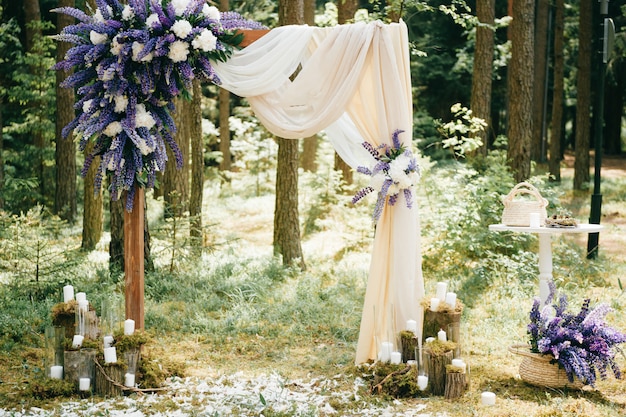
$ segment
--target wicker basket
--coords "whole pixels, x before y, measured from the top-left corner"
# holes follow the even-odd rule
[[[543,387],[581,389],[584,384],[576,377],[573,382],[569,382],[565,371],[555,363],[550,363],[553,358],[551,355],[544,355],[530,352],[529,346],[524,344],[514,345],[509,347],[509,352],[522,356],[523,358],[519,368],[520,377],[526,382],[532,385]]]
[[[538,213],[540,218],[540,224],[544,225],[547,214],[546,208],[549,202],[540,195],[539,191],[532,185],[526,182],[521,182],[514,187],[508,195],[503,198],[504,208],[502,216],[502,224],[509,226],[529,226],[530,222],[530,213]],[[532,197],[528,199],[515,198],[522,194],[527,194]]]

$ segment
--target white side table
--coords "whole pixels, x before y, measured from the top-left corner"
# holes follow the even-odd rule
[[[544,305],[549,295],[549,284],[553,278],[552,272],[553,268],[552,263],[551,236],[555,234],[588,233],[598,233],[605,227],[597,224],[579,224],[578,227],[572,228],[533,227],[508,226],[501,224],[493,224],[489,226],[489,230],[493,231],[502,232],[507,231],[529,233],[537,233],[539,241],[539,295],[542,305]]]

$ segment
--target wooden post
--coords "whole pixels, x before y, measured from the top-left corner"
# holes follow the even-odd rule
[[[429,383],[431,387],[431,391],[433,395],[444,395],[446,384],[446,377],[447,373],[446,366],[451,364],[453,357],[453,352],[451,351],[439,353],[428,352],[426,359],[429,379]]]
[[[132,213],[125,210],[124,215],[124,257],[125,279],[125,318],[135,320],[135,329],[144,329],[144,208],[145,192],[142,187],[137,187],[134,196]]]

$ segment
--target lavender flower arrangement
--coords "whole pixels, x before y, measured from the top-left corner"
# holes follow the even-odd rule
[[[362,145],[376,161],[371,168],[359,166],[356,171],[371,176],[370,185],[358,191],[351,201],[355,204],[368,194],[374,191],[378,194],[373,214],[374,221],[378,221],[386,201],[391,207],[396,203],[400,192],[404,195],[407,207],[411,209],[413,202],[413,195],[411,188],[416,185],[420,177],[420,170],[416,159],[410,150],[405,148],[400,142],[399,136],[404,130],[395,130],[392,135],[392,146],[385,144],[375,147],[368,142],[363,142]]]
[[[603,380],[607,377],[607,368],[611,369],[616,378],[621,378],[621,373],[615,361],[616,352],[623,353],[617,344],[626,342],[626,335],[607,325],[604,320],[607,313],[612,310],[605,304],[601,304],[590,310],[590,300],[586,299],[583,303],[580,312],[573,314],[566,311],[568,306],[567,297],[563,294],[552,306],[553,291],[544,307],[540,307],[540,300],[535,298],[530,314],[530,322],[527,327],[532,352],[554,356],[554,361],[564,369],[570,382],[576,377],[583,383],[594,386],[597,372]]]
[[[260,24],[246,20],[234,12],[221,13],[201,0],[128,0],[127,5],[115,0],[96,0],[97,9],[91,16],[76,8],[64,7],[52,10],[76,18],[78,23],[65,28],[55,39],[74,44],[62,61],[54,65],[57,70],[75,70],[62,84],[63,88],[75,88],[80,99],[75,103],[78,116],[63,129],[63,136],[67,137],[73,130],[80,136],[79,148],[82,152],[90,141],[94,142],[94,149],[86,158],[82,172],[84,176],[97,155],[101,157],[95,184],[96,193],[100,190],[103,178],[108,173],[111,177],[111,199],[118,200],[124,190],[128,191],[126,209],[131,211],[136,186],[154,187],[156,172],[164,170],[167,159],[166,146],[170,147],[175,155],[177,168],[182,167],[182,155],[173,137],[176,130],[171,114],[174,110],[173,99],[189,90],[193,79],[197,77],[219,85],[220,81],[211,65],[211,61],[226,61],[244,37],[237,29],[263,29]]]

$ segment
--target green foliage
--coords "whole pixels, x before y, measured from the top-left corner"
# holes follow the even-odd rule
[[[454,118],[449,122],[441,125],[437,128],[443,136],[442,145],[443,149],[450,149],[453,151],[455,158],[463,158],[483,145],[482,141],[477,135],[487,127],[487,123],[483,119],[472,116],[472,111],[458,102],[451,107],[451,112]]]

